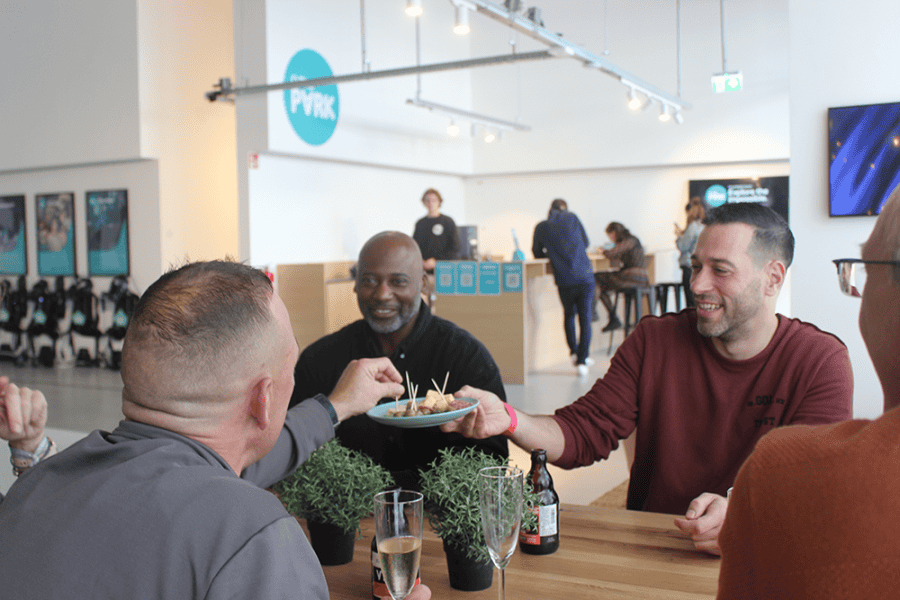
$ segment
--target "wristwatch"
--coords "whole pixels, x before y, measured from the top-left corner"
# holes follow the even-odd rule
[[[44,436],[34,454],[11,446],[10,445],[11,461],[14,475],[20,476],[24,471],[56,453],[57,447],[50,437]]]

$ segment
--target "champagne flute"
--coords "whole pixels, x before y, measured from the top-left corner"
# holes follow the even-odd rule
[[[405,600],[415,584],[419,570],[423,524],[423,497],[421,493],[399,489],[380,493],[374,496],[374,509],[376,541],[384,579],[389,592],[394,600]]]
[[[506,466],[483,468],[479,470],[479,484],[481,504],[481,516],[486,544],[492,561],[500,571],[499,600],[505,600],[505,570],[516,548],[522,512],[524,472],[520,469]]]

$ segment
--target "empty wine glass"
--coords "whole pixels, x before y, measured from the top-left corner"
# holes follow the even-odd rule
[[[423,495],[418,492],[403,490],[392,490],[374,495],[374,510],[376,542],[384,580],[389,592],[394,600],[405,600],[415,584],[419,570],[423,524]]]
[[[522,511],[524,473],[521,469],[505,466],[483,468],[479,470],[479,482],[481,509],[481,516],[485,539],[491,560],[500,571],[499,600],[505,600],[505,569],[514,553],[517,543]]]

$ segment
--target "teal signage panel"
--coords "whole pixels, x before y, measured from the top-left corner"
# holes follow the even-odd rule
[[[456,266],[454,262],[438,261],[435,267],[435,288],[437,294],[450,295],[455,294],[456,280]]]
[[[502,264],[502,288],[504,292],[523,292],[523,263],[519,262],[513,263],[506,263]]]
[[[500,279],[500,265],[496,262],[480,262],[478,265],[478,293],[482,295],[499,295],[501,292]]]
[[[473,295],[477,294],[477,263],[470,261],[457,261],[456,266],[457,276],[456,293],[460,295]]]

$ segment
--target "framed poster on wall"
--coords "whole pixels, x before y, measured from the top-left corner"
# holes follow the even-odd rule
[[[27,267],[25,213],[25,195],[14,195],[0,197],[0,274],[7,275],[23,275],[27,273]]]
[[[127,190],[115,190],[91,191],[86,193],[86,206],[88,265],[88,273],[92,276],[105,276],[128,275],[130,267],[128,225]]]
[[[38,275],[43,276],[74,276],[76,272],[74,230],[73,222],[74,214],[74,193],[41,194],[36,196],[36,213],[38,241]]]

